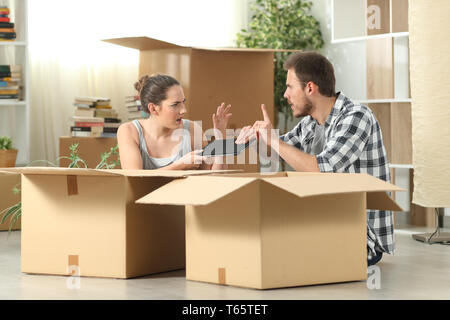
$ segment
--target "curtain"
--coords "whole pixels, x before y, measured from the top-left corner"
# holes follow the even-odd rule
[[[450,156],[450,110],[449,106],[450,94],[450,48],[446,34],[450,27],[448,16],[450,5],[449,0],[436,0],[432,1],[422,0],[409,0],[410,50],[410,63],[412,110],[412,133],[414,177],[414,187],[413,202],[425,207],[450,207],[450,171],[448,167]]]
[[[58,156],[58,137],[69,134],[70,118],[73,114],[73,101],[76,96],[97,96],[110,98],[114,109],[118,111],[121,118],[125,121],[124,96],[136,94],[132,85],[138,80],[139,54],[137,50],[125,48],[102,42],[101,39],[115,38],[127,36],[147,36],[187,46],[234,46],[235,34],[246,25],[248,18],[248,0],[145,0],[129,0],[125,2],[114,0],[63,0],[29,1],[29,47],[31,87],[30,132],[30,160],[42,159],[53,160]]]

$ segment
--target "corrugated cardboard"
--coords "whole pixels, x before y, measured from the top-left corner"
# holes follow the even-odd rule
[[[109,152],[111,148],[116,146],[118,143],[116,138],[103,138],[81,137],[59,137],[59,156],[63,156],[70,157],[70,150],[69,148],[72,144],[79,143],[78,154],[81,159],[85,160],[88,165],[88,168],[95,168],[101,161],[101,153]],[[65,167],[67,168],[70,163],[70,161],[66,159],[60,159],[60,167]],[[109,158],[109,162],[117,159],[117,155],[114,155]],[[115,168],[120,169],[120,166]],[[78,165],[82,166],[81,164]]]
[[[195,121],[202,121],[203,131],[213,128],[212,115],[223,101],[232,105],[232,117],[229,124],[229,128],[238,129],[248,125],[252,125],[257,120],[262,120],[260,105],[264,103],[271,119],[274,120],[274,89],[273,60],[275,51],[294,51],[292,50],[256,49],[238,48],[211,48],[189,47],[146,37],[131,37],[127,38],[109,39],[103,41],[140,50],[140,58],[139,75],[162,73],[173,76],[180,81],[187,99],[187,111],[186,118]],[[231,165],[229,169],[240,169],[250,172],[255,172],[259,171],[257,164],[248,165]]]
[[[186,205],[186,277],[190,280],[262,289],[362,280],[367,279],[367,250],[366,209],[401,210],[399,206],[387,195],[386,191],[398,191],[402,189],[368,175],[358,174],[293,173],[288,172],[274,175],[250,174],[234,174],[218,176],[189,177],[171,182],[136,201],[143,204]]]
[[[20,174],[15,173],[1,172],[2,168],[0,168],[0,212],[7,208],[12,206],[19,202],[20,202],[21,198],[20,194],[16,195],[13,192],[13,188],[20,183]],[[8,218],[2,225],[0,222],[0,231],[9,230],[10,219]],[[15,226],[12,230],[19,230],[21,225],[20,217]],[[0,218],[1,219],[3,215]]]
[[[171,206],[147,206],[134,203],[137,199],[173,180],[188,176],[215,173],[211,171],[195,171],[103,170],[55,168],[14,168],[8,172],[22,172],[22,197],[23,213],[21,251],[22,271],[26,273],[64,275],[72,274],[74,265],[79,267],[78,275],[99,277],[128,278],[166,271],[185,268],[185,227],[184,208]]]

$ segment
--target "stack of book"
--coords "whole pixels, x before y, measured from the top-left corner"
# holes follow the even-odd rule
[[[6,6],[0,6],[0,41],[14,41],[16,38],[16,33],[14,27],[14,23],[11,23],[10,18],[9,16],[10,12],[9,8]]]
[[[0,101],[16,101],[21,98],[20,94],[20,90],[19,83],[21,80],[21,65],[0,65]]]
[[[137,119],[147,118],[148,116],[143,110],[141,103],[139,99],[139,96],[126,96],[125,99],[125,108],[128,120],[129,121],[131,121]]]
[[[74,122],[73,126],[70,127],[72,137],[101,137],[103,132],[104,124],[104,119],[95,117],[85,117],[75,116],[72,119]]]
[[[71,135],[78,137],[116,137],[118,128],[121,123],[121,119],[118,118],[118,114],[111,106],[109,98],[89,97],[76,97],[74,104],[76,108],[74,112],[74,117],[71,119],[75,122],[71,128]]]

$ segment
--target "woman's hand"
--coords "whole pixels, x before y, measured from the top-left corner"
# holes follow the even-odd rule
[[[181,158],[174,162],[171,166],[173,169],[180,170],[195,170],[199,168],[205,159],[205,157],[200,155],[203,151],[204,150],[196,150],[186,154]]]
[[[213,122],[215,131],[215,138],[218,139],[226,139],[226,131],[228,124],[228,122],[232,115],[232,114],[227,112],[231,109],[231,105],[227,105],[227,107],[225,107],[225,103],[222,103],[217,109],[217,111],[212,117]],[[217,135],[219,134],[223,135],[220,137]]]

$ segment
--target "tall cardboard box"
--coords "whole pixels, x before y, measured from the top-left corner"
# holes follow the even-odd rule
[[[69,147],[73,144],[78,143],[79,145],[78,150],[78,154],[81,159],[85,160],[88,165],[88,168],[95,169],[95,168],[101,160],[101,153],[109,152],[111,148],[116,146],[118,143],[116,138],[104,138],[82,137],[59,137],[59,156],[70,157],[70,151]],[[70,160],[64,159],[60,159],[60,167],[66,167],[70,164]],[[117,160],[117,155],[115,155],[110,157],[109,161]],[[120,169],[120,166],[115,168],[116,169]]]
[[[1,172],[2,168],[0,168],[0,212],[7,208],[11,207],[21,201],[21,197],[20,194],[15,195],[12,189],[20,183],[20,174],[17,173]],[[2,224],[0,223],[0,231],[4,231],[9,230],[10,217]],[[15,226],[12,230],[19,230],[21,225],[21,219],[19,218]],[[0,216],[0,222],[3,217],[4,215]]]
[[[202,127],[204,131],[213,128],[212,115],[223,101],[232,105],[232,117],[229,123],[229,128],[235,130],[252,124],[257,120],[262,120],[260,105],[265,103],[272,122],[274,118],[274,51],[293,51],[291,50],[254,49],[238,48],[207,48],[183,46],[147,37],[131,37],[127,38],[108,39],[103,41],[140,50],[139,76],[161,73],[171,75],[180,81],[187,99],[187,113],[186,118],[195,121],[202,121]],[[259,171],[257,164],[250,164],[245,165],[232,165],[229,169],[241,169],[248,172],[255,172]]]
[[[365,174],[339,174],[286,172],[273,175],[251,174],[239,174],[218,176],[191,177],[169,183],[137,201],[143,204],[186,205],[186,278],[190,280],[252,288],[263,289],[363,280],[367,278],[367,252],[366,209],[401,210],[387,195],[386,191],[398,191],[403,189]]]
[[[81,276],[128,278],[166,271],[185,268],[185,229],[184,208],[171,206],[148,206],[134,203],[137,199],[173,180],[191,175],[212,173],[209,171],[190,171],[106,170],[53,168],[10,168],[10,172],[22,172],[22,215],[21,254],[22,272],[36,274],[72,275],[74,270]]]

